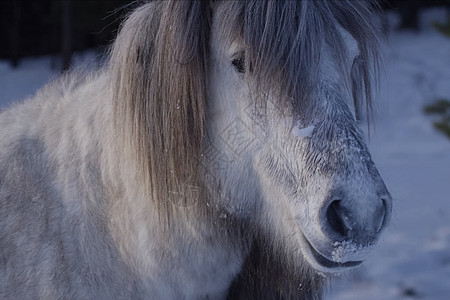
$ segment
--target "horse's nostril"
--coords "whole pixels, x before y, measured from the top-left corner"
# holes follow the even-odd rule
[[[332,230],[344,237],[347,236],[350,229],[346,224],[348,223],[348,217],[345,212],[341,205],[341,200],[336,200],[332,202],[331,202],[327,209],[326,214],[326,218],[329,225]]]
[[[346,203],[352,203],[345,200],[334,200],[325,208],[324,215],[324,226],[323,228],[329,237],[336,240],[351,240],[359,243],[362,245],[369,244],[374,241],[390,219],[391,204],[388,198],[379,198],[379,200],[370,202],[366,207],[361,206],[355,207],[348,207]]]
[[[379,219],[380,221],[376,230],[377,234],[378,233],[383,229],[385,224],[388,220],[390,209],[389,207],[388,200],[382,198],[381,200],[383,204],[383,205],[380,218]]]

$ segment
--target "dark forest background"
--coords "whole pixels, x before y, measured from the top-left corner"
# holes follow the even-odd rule
[[[0,49],[0,59],[8,59],[13,66],[17,66],[22,57],[56,54],[62,54],[62,69],[69,68],[72,52],[90,49],[102,51],[113,41],[120,23],[128,12],[137,5],[137,2],[128,0],[0,0],[0,39],[2,45]]]
[[[120,23],[128,12],[143,1],[117,0],[1,0],[0,5],[0,59],[9,60],[12,66],[18,66],[21,58],[30,56],[49,55],[57,55],[61,57],[63,70],[69,68],[73,52],[88,49],[94,49],[100,52],[104,51],[113,41]],[[443,5],[450,7],[450,0],[393,0],[383,1],[382,5],[384,9],[396,10],[401,14],[402,20],[400,27],[414,30],[418,30],[418,16],[424,7]]]

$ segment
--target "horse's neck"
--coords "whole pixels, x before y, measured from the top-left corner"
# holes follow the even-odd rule
[[[173,205],[170,211],[160,211],[151,193],[143,184],[134,150],[129,142],[123,140],[118,129],[114,127],[112,99],[98,98],[106,93],[96,93],[91,116],[85,114],[80,122],[86,131],[90,131],[91,147],[98,146],[98,156],[92,156],[100,169],[99,175],[103,191],[94,190],[98,197],[106,199],[94,199],[98,206],[106,209],[109,219],[108,229],[125,262],[143,278],[149,278],[148,282],[143,284],[161,298],[168,298],[160,291],[178,289],[181,295],[193,294],[192,298],[199,298],[205,289],[210,289],[210,294],[219,293],[227,288],[233,277],[239,270],[243,261],[242,250],[233,237],[236,233],[228,231],[227,224],[213,213],[209,214],[200,207],[185,207]],[[84,172],[89,172],[89,168],[84,168]],[[85,102],[81,107],[90,104]]]
[[[207,220],[194,217],[189,208],[173,208],[171,220],[166,224],[165,216],[159,213],[154,202],[143,193],[139,193],[139,189],[131,189],[134,191],[127,191],[125,197],[119,201],[113,203],[112,209],[114,217],[111,222],[113,237],[120,249],[121,255],[129,266],[139,274],[141,278],[148,278],[142,284],[159,298],[175,298],[183,296],[187,299],[194,298],[201,298],[207,295],[216,298],[226,291],[234,276],[238,273],[243,261],[243,255],[238,246],[230,245],[230,239],[223,234],[213,220]],[[164,293],[171,290],[174,294],[168,295]]]

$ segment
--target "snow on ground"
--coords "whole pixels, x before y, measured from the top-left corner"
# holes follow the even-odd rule
[[[357,271],[340,275],[325,297],[328,300],[390,300],[415,299],[450,300],[450,141],[432,127],[430,118],[422,114],[423,107],[439,98],[450,99],[450,39],[439,34],[429,25],[432,20],[445,21],[445,11],[441,9],[431,9],[422,14],[422,29],[420,33],[391,31],[389,35],[389,45],[386,51],[387,58],[385,76],[382,81],[377,108],[377,119],[371,132],[370,145],[373,157],[394,199],[394,210],[391,224],[371,257]],[[0,61],[0,108],[34,93],[40,86],[58,75],[57,68],[51,69],[53,58],[23,59],[18,69],[12,70],[7,62]],[[397,16],[390,14],[388,20],[392,27],[399,21]]]
[[[33,59],[25,59],[21,61],[19,67],[15,69],[11,69],[10,64],[5,61],[0,61],[0,107],[4,107],[16,100],[20,100],[34,93],[46,83],[57,76],[57,72],[52,69],[50,56],[45,58]]]
[[[58,57],[47,56],[38,58],[27,58],[20,60],[18,68],[13,69],[7,61],[0,60],[0,110],[15,101],[22,100],[34,94],[37,90],[50,81],[56,79],[60,74],[60,61]],[[100,63],[95,52],[91,51],[87,51],[73,56],[73,65],[78,65],[85,64],[89,67],[94,67]]]

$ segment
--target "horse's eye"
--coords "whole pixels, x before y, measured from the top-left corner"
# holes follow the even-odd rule
[[[243,56],[239,56],[241,57],[235,58],[232,62],[232,64],[236,71],[240,73],[245,73],[245,60]]]

